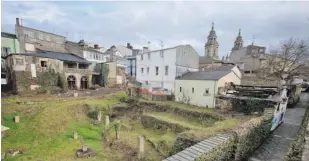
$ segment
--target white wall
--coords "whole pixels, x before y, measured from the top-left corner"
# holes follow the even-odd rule
[[[190,98],[189,104],[198,106],[202,107],[206,107],[206,104],[209,108],[213,108],[214,106],[215,101],[214,100],[214,96],[216,95],[217,91],[215,88],[217,81],[211,80],[176,80],[175,83],[175,100],[178,102],[182,102],[185,95],[186,98]],[[204,95],[206,89],[208,89],[209,93]],[[180,87],[182,88],[182,92],[180,92]],[[192,88],[194,88],[194,92],[192,92]]]
[[[101,63],[106,62],[106,58],[105,57],[102,53],[91,51],[84,50],[83,52],[83,56],[86,60],[97,63]],[[98,58],[97,60],[96,56],[97,54]]]
[[[163,53],[163,57],[160,56],[160,51],[154,51],[149,53],[151,54],[145,53],[143,53],[136,56],[136,60],[137,69],[136,67],[137,81],[138,81],[144,84],[147,80],[151,87],[161,87],[161,82],[165,82],[163,84],[163,88],[165,88],[169,90],[173,90],[174,86],[174,82],[176,75],[176,48],[171,48],[173,49],[164,50]],[[168,66],[168,75],[165,75],[165,66]],[[160,74],[156,75],[156,66],[160,67],[159,68],[159,73]],[[144,69],[144,73],[140,72],[142,67]],[[149,67],[149,73],[147,73],[147,67]],[[143,54],[143,60],[140,59]],[[148,55],[150,55],[150,58],[148,58]]]
[[[174,92],[174,86],[176,76],[180,75],[188,71],[198,71],[198,65],[199,61],[198,60],[199,57],[194,49],[189,45],[184,46],[180,46],[173,48],[161,50],[153,51],[150,52],[150,60],[148,57],[148,53],[143,53],[136,56],[136,65],[137,63],[136,72],[136,79],[145,85],[147,80],[150,87],[162,87],[169,90],[169,91]],[[159,73],[157,76],[155,66],[159,66]],[[165,75],[165,66],[168,66],[168,75]],[[161,57],[160,51],[163,51],[163,57]],[[144,73],[141,72],[141,68],[144,68]],[[149,75],[147,72],[147,67],[149,67]],[[141,60],[141,55],[143,55],[143,60]]]

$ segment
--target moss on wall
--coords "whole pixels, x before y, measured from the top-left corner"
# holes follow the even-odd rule
[[[306,128],[309,122],[309,106],[308,106],[301,125],[300,129],[299,129],[297,137],[295,138],[290,146],[289,150],[285,157],[284,161],[300,161],[302,158],[302,152],[304,147],[305,141],[306,132]]]
[[[268,100],[264,100],[248,99],[231,98],[227,97],[220,96],[216,97],[216,108],[218,108],[222,110],[230,111],[234,111],[243,113],[247,115],[249,115],[255,112],[263,113],[265,108],[270,107],[275,107],[273,106],[277,103]]]
[[[67,82],[63,73],[58,73],[53,69],[50,68],[45,71],[41,72],[37,72],[37,77],[32,77],[31,72],[29,71],[19,71],[14,72],[15,74],[15,78],[16,84],[15,91],[20,94],[32,92],[30,88],[31,85],[36,85],[40,86],[38,91],[39,93],[52,92],[50,93],[60,92],[59,88],[63,89],[62,90],[62,91],[66,91],[68,87],[67,86]]]
[[[141,118],[141,124],[146,128],[151,128],[155,129],[166,130],[170,129],[172,131],[178,133],[186,130],[190,130],[188,128],[183,126],[179,124],[169,122],[158,119],[152,116],[147,115],[143,115]]]

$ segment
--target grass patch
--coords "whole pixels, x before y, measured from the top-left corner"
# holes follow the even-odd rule
[[[145,102],[152,103],[160,105],[169,105],[172,109],[173,107],[175,108],[177,107],[178,108],[191,111],[201,112],[205,112],[207,113],[212,112],[212,109],[208,108],[204,108],[196,106],[185,104],[177,102],[169,101],[150,101],[143,99],[138,100],[141,102]]]
[[[157,118],[164,121],[170,122],[172,123],[181,125],[187,127],[191,129],[200,129],[211,125],[216,122],[216,120],[209,118],[210,119],[205,119],[202,121],[197,120],[193,118],[179,116],[171,113],[161,112],[157,112],[155,113],[151,113],[145,114],[156,118]]]

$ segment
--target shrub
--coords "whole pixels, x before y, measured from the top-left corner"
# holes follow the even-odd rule
[[[142,115],[141,120],[141,124],[146,128],[151,128],[155,129],[166,130],[170,129],[172,131],[178,133],[187,130],[189,130],[189,128],[183,126],[175,123],[171,123],[166,121],[161,120],[152,116],[146,115]]]

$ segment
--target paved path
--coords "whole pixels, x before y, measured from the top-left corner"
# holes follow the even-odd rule
[[[284,118],[284,122],[277,128],[263,144],[263,145],[258,148],[255,152],[249,159],[249,161],[283,161],[285,156],[288,151],[290,145],[293,140],[296,136],[303,118],[306,109],[304,107],[308,106],[309,93],[303,93],[301,96],[299,103],[293,108],[288,108]]]
[[[232,138],[232,134],[219,134],[215,136],[198,143],[178,153],[163,160],[164,161],[193,161],[197,158],[211,150],[217,146],[218,146],[228,141],[231,136]]]

